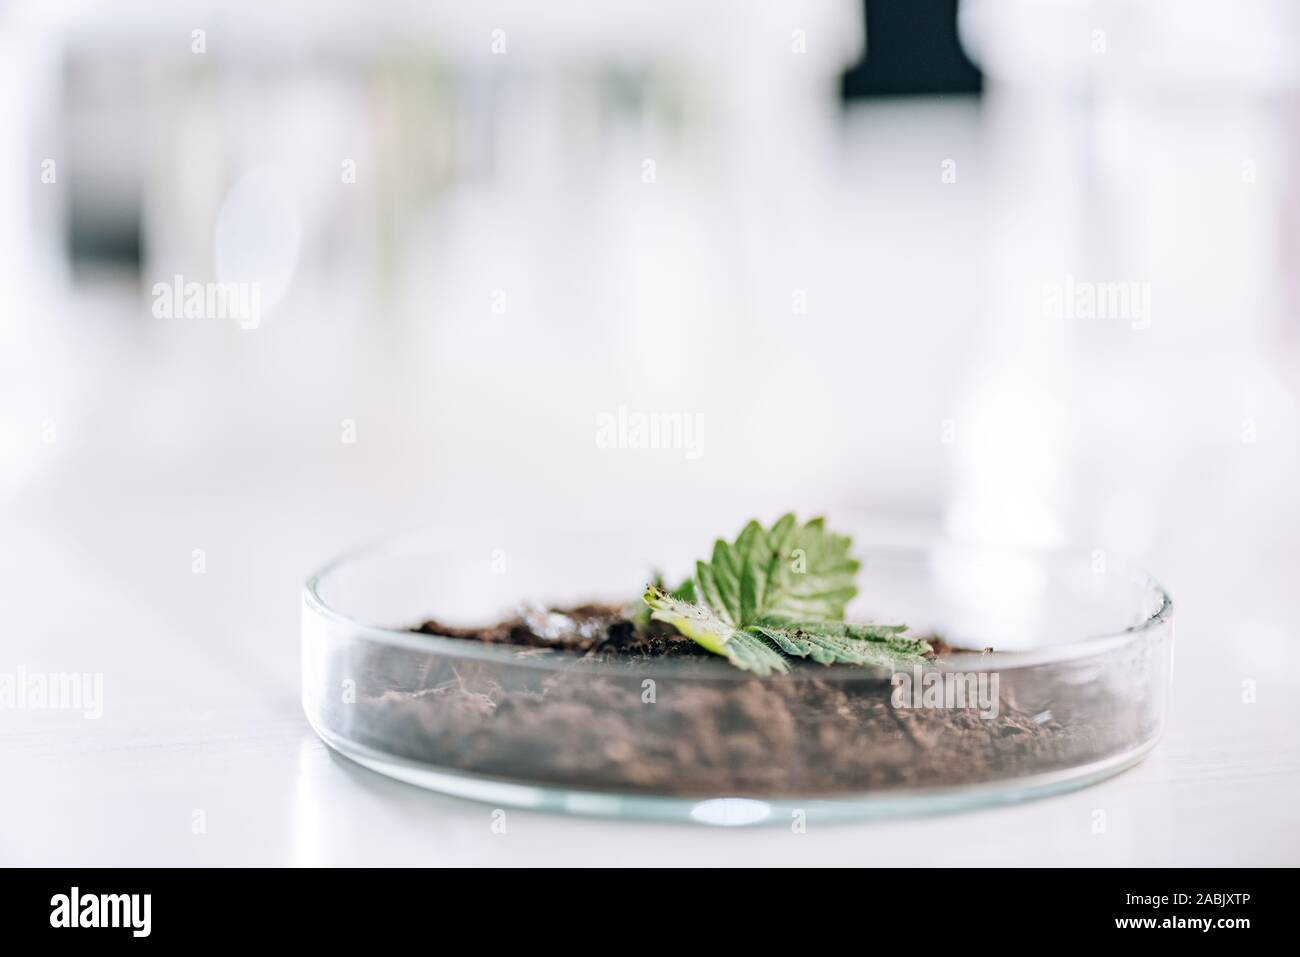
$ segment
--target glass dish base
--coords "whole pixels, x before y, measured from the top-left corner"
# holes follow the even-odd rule
[[[817,798],[687,797],[610,793],[522,783],[467,773],[442,770],[361,746],[333,736],[313,724],[313,730],[335,752],[380,775],[435,792],[488,805],[581,816],[737,827],[787,824],[801,814],[804,820],[825,823],[862,821],[941,814],[1026,802],[1081,789],[1117,775],[1141,762],[1157,743],[1155,738],[1133,749],[1090,764],[999,781],[995,783],[844,796],[836,799]]]

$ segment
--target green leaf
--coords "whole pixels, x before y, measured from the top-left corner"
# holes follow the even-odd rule
[[[706,606],[685,601],[667,594],[654,585],[648,585],[644,597],[653,618],[670,624],[680,632],[713,653],[726,657],[733,665],[761,676],[789,670],[784,657],[761,636],[738,629]]]
[[[926,641],[904,636],[905,626],[862,625],[839,622],[790,622],[777,619],[767,619],[749,629],[766,637],[787,654],[798,657],[806,657],[825,665],[838,663],[895,667],[924,661],[924,655],[932,649]]]
[[[695,583],[692,578],[687,578],[675,589],[670,592],[670,595],[685,602],[693,603],[698,602]]]
[[[651,609],[643,602],[637,602],[635,609],[630,608],[625,612],[638,629],[643,629],[648,625],[651,618]],[[669,591],[670,595],[683,601],[693,603],[697,600],[694,580],[688,577],[676,588]],[[663,575],[656,571],[653,584],[659,590],[665,590]]]
[[[858,592],[854,582],[860,564],[849,555],[851,539],[827,531],[823,519],[817,518],[800,527],[793,514],[784,515],[770,530],[751,520],[733,544],[716,540],[710,562],[697,562],[696,577],[701,599],[724,620],[741,629],[768,617],[792,619],[841,620],[846,606]]]
[[[727,657],[736,666],[760,675],[789,670],[785,656],[808,658],[818,663],[894,667],[921,662],[931,649],[927,642],[906,636],[904,625],[852,624],[842,621],[845,607],[857,593],[855,578],[860,564],[849,556],[850,538],[828,532],[820,517],[800,526],[790,513],[768,529],[751,520],[733,543],[715,542],[711,562],[698,562],[695,582],[687,581],[670,595],[665,593],[659,578],[643,595],[650,617],[669,624],[711,652]]]

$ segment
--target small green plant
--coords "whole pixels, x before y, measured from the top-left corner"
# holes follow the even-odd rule
[[[886,665],[895,666],[919,662],[930,649],[928,642],[906,636],[904,625],[847,624],[843,619],[845,608],[857,593],[856,578],[860,565],[849,553],[851,538],[828,531],[821,517],[800,526],[793,514],[786,514],[768,530],[752,520],[733,543],[716,540],[710,561],[697,562],[695,576],[669,593],[660,581],[647,586],[643,599],[651,617],[668,624],[709,651],[727,658],[733,665],[761,676],[789,670],[787,656],[807,658],[822,664]]]

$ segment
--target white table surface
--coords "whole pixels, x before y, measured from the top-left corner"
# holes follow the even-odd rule
[[[59,711],[0,711],[0,740],[7,786],[0,790],[0,862],[8,864],[165,865],[508,864],[1061,864],[1171,865],[1300,863],[1296,818],[1300,765],[1293,708],[1297,653],[1285,629],[1296,613],[1295,566],[1278,566],[1267,579],[1191,557],[1182,576],[1174,692],[1166,736],[1147,761],[1115,779],[1078,792],[1017,806],[922,819],[811,827],[801,835],[785,827],[739,830],[580,819],[511,809],[505,834],[493,832],[490,807],[426,792],[385,779],[333,754],[311,733],[300,711],[296,670],[299,577],[330,548],[311,527],[312,497],[265,489],[261,502],[219,491],[191,514],[164,488],[112,490],[124,507],[110,520],[92,487],[76,477],[8,524],[3,552],[6,657],[36,669],[103,671],[106,709],[98,721]],[[209,571],[191,574],[189,521],[203,524]],[[1249,593],[1257,602],[1252,616],[1238,617],[1234,595]],[[1243,704],[1241,682],[1258,680],[1258,702]],[[1254,638],[1261,643],[1255,660],[1240,650]],[[1097,810],[1105,811],[1105,831],[1094,831]],[[195,833],[196,810],[205,826]]]

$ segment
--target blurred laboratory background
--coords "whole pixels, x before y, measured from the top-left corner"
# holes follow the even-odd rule
[[[817,510],[941,528],[958,540],[1075,546],[1135,560],[1161,576],[1180,604],[1180,654],[1215,662],[1189,678],[1188,716],[1210,696],[1236,706],[1249,679],[1275,695],[1299,689],[1300,528],[1300,8],[1287,0],[826,0],[371,2],[0,2],[0,557],[6,656],[34,668],[105,671],[121,714],[195,729],[237,700],[287,716],[279,734],[296,735],[297,601],[303,577],[338,550],[385,533],[449,519],[482,526],[484,562],[509,528],[516,549],[563,550],[567,530],[619,529],[654,562],[669,528],[699,528],[687,554],[751,518]],[[688,416],[700,427],[690,448],[601,442],[597,424],[620,412]],[[162,302],[173,282],[256,284],[256,322]],[[168,661],[205,680],[160,691]],[[33,761],[47,746],[35,731],[21,742]]]

